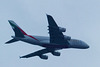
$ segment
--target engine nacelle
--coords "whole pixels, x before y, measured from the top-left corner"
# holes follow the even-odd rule
[[[41,55],[39,56],[42,60],[43,59],[47,60],[48,58],[48,56],[46,55]]]
[[[59,27],[60,32],[66,32],[66,28]]]
[[[59,52],[53,52],[51,53],[55,56],[60,56],[62,54]]]
[[[69,36],[64,36],[64,39],[67,40],[71,40],[71,37]]]

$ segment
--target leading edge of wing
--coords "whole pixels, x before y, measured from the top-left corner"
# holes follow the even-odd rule
[[[55,21],[51,15],[46,14],[47,16],[49,26],[54,26],[58,27],[58,26]]]

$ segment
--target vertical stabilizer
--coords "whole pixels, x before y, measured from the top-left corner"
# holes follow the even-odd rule
[[[24,35],[28,35],[15,23],[15,22],[11,20],[8,20],[8,21],[10,24],[15,33],[15,37],[24,37]]]

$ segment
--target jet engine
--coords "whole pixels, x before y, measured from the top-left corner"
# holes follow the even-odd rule
[[[64,39],[67,40],[71,40],[71,37],[69,36],[64,36]]]
[[[60,32],[66,32],[66,28],[59,27]]]
[[[39,56],[42,60],[43,59],[47,60],[48,58],[48,56],[46,55],[41,55]]]
[[[53,52],[51,53],[55,56],[60,56],[62,54],[59,52]]]

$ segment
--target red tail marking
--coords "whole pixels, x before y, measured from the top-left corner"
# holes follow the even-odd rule
[[[38,40],[32,36],[30,35],[26,35],[28,36],[38,41],[40,40]]]
[[[38,40],[32,36],[31,35],[27,35],[22,29],[18,27],[24,35],[26,35],[38,41],[40,40]]]
[[[22,29],[18,27],[24,35],[27,35]]]

